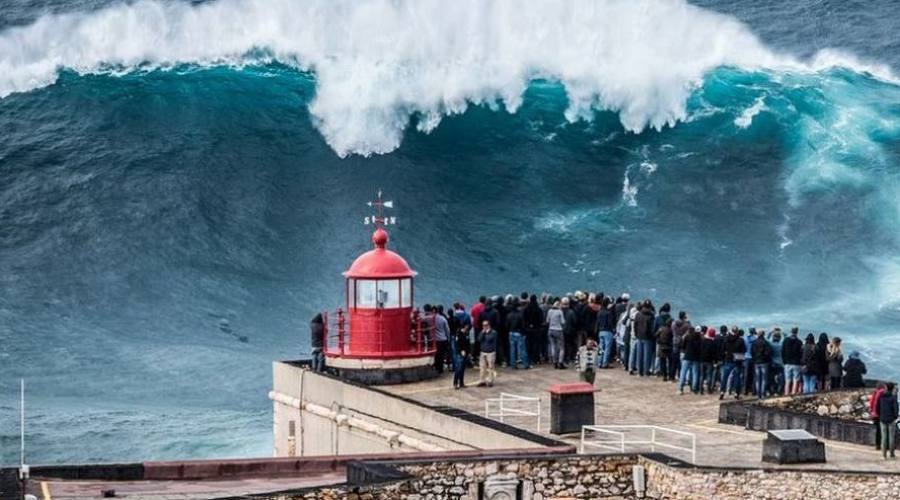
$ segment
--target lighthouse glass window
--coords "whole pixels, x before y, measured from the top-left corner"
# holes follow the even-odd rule
[[[401,296],[403,305],[408,305],[410,301],[410,284],[408,279],[372,280],[357,279],[355,282],[355,308],[394,308],[401,307]]]

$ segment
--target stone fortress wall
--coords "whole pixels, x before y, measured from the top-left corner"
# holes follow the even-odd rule
[[[345,486],[258,497],[267,500],[329,499],[336,500],[375,500],[394,499],[417,500],[468,500],[627,499],[645,498],[691,500],[730,499],[854,499],[883,500],[900,498],[900,474],[751,469],[722,469],[692,466],[662,455],[646,455],[573,455],[557,457],[505,457],[422,462],[393,461],[355,464],[347,474],[357,479]],[[644,481],[635,481],[635,475],[642,476]]]

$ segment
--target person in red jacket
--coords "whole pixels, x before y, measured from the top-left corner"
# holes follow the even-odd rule
[[[869,412],[875,427],[876,435],[875,444],[876,450],[880,450],[881,446],[881,430],[878,406],[879,399],[884,394],[886,387],[883,382],[879,382],[876,387],[869,401]]]

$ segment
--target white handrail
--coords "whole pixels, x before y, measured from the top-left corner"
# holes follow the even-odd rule
[[[696,435],[692,433],[655,425],[588,425],[582,427],[581,440],[581,453],[584,453],[585,447],[590,446],[598,448],[617,449],[609,443],[615,443],[615,441],[600,441],[587,439],[587,432],[592,432],[618,436],[618,451],[624,453],[626,445],[650,445],[651,452],[656,452],[656,446],[691,453],[691,463],[696,463]],[[660,441],[657,432],[674,434],[690,438],[691,442],[690,447],[676,445]],[[634,439],[626,439],[625,432],[617,431],[612,429],[630,430],[628,429],[650,430],[650,440]]]
[[[508,393],[501,393],[499,398],[489,398],[485,400],[485,418],[497,417],[501,423],[505,423],[505,417],[536,417],[536,430],[540,433],[541,415],[541,405],[540,398],[524,396]],[[521,408],[509,407],[510,404],[521,404],[524,403],[528,404],[535,403],[535,410],[530,410]],[[498,406],[499,412],[491,412],[492,405]]]

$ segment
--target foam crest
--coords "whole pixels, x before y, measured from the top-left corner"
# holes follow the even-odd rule
[[[264,63],[263,56],[316,74],[318,92],[309,107],[319,130],[338,155],[385,153],[397,148],[414,115],[419,130],[430,131],[447,115],[464,112],[470,104],[489,104],[515,112],[529,81],[537,77],[560,81],[569,95],[568,120],[590,119],[596,109],[616,111],[625,129],[636,133],[648,127],[659,129],[685,119],[687,98],[709,70],[724,65],[752,68],[799,67],[796,62],[768,51],[744,25],[730,17],[707,11],[680,0],[532,0],[525,4],[516,0],[358,0],[225,0],[196,6],[156,0],[142,0],[87,13],[44,16],[31,25],[0,32],[0,97],[53,84],[61,67],[84,73],[115,72],[186,64],[201,65]],[[850,59],[829,51],[816,59],[815,67],[842,64]],[[864,66],[888,79],[888,68]]]

